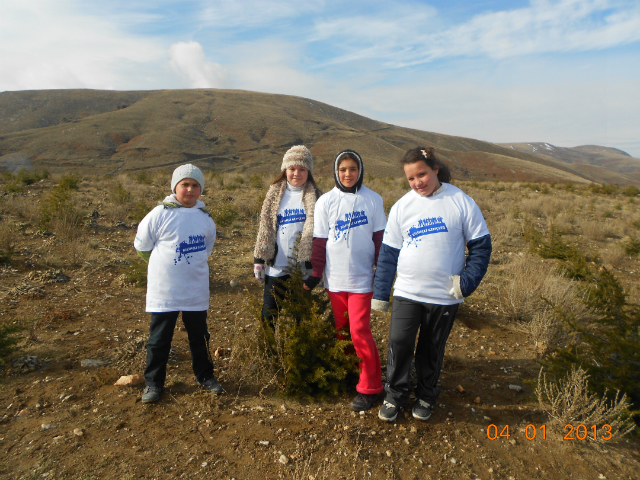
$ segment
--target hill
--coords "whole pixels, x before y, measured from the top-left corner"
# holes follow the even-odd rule
[[[320,175],[329,173],[335,153],[345,148],[355,149],[364,156],[367,172],[376,176],[399,175],[397,161],[407,149],[417,145],[434,146],[441,157],[449,163],[455,178],[530,181],[569,181],[581,183],[590,181],[629,184],[638,182],[633,175],[617,171],[595,169],[585,170],[562,160],[467,138],[409,129],[377,121],[313,100],[298,97],[231,90],[203,89],[133,92],[79,90],[15,92],[0,93],[0,168],[16,171],[20,168],[45,168],[52,172],[67,171],[113,173],[152,168],[170,168],[186,162],[222,171],[241,171],[276,172],[284,151],[292,145],[304,143],[312,150]]]

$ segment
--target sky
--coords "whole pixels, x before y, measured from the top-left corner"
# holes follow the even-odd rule
[[[77,88],[131,90],[201,88],[238,89],[306,97],[391,124],[493,142],[545,142],[564,147],[591,144],[616,147],[640,159],[640,2],[636,0],[446,0],[420,1],[249,0],[169,1],[20,0],[0,2],[0,91]]]

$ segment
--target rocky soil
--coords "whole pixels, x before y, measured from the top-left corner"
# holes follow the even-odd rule
[[[124,274],[135,257],[132,246],[135,229],[127,222],[111,222],[96,216],[83,242],[92,244],[92,253],[72,263],[68,256],[57,264],[51,258],[70,246],[55,235],[49,235],[28,224],[21,228],[16,256],[0,269],[0,323],[19,322],[28,326],[20,350],[0,381],[0,476],[9,479],[213,478],[236,479],[280,478],[307,479],[420,479],[637,478],[640,461],[637,437],[614,443],[564,439],[565,431],[552,427],[536,402],[533,390],[539,369],[534,346],[521,331],[502,317],[490,295],[481,291],[463,305],[450,337],[441,382],[442,394],[431,421],[422,424],[405,413],[392,425],[377,419],[378,402],[373,410],[359,415],[347,408],[352,395],[315,402],[298,401],[283,397],[273,386],[257,383],[231,367],[234,346],[255,328],[248,299],[261,293],[250,272],[255,228],[249,221],[222,230],[211,258],[211,305],[209,317],[217,374],[226,389],[225,395],[211,396],[196,384],[191,370],[186,331],[176,330],[165,396],[157,404],[143,405],[140,400],[143,386],[114,386],[120,375],[142,374],[149,317],[144,311],[145,290],[131,285]],[[389,316],[375,313],[371,325],[384,363]]]

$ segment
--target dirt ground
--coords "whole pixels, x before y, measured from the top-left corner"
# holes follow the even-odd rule
[[[290,400],[269,389],[228,373],[229,351],[239,336],[249,334],[255,325],[248,311],[248,298],[262,291],[252,278],[253,226],[247,224],[222,232],[211,258],[211,305],[209,317],[217,374],[228,393],[215,397],[198,386],[192,374],[186,332],[176,330],[165,395],[158,404],[141,404],[142,385],[127,387],[113,386],[121,374],[142,374],[149,317],[144,311],[145,290],[126,284],[122,275],[124,265],[135,258],[132,246],[135,231],[130,224],[106,225],[98,218],[90,232],[104,261],[85,261],[81,266],[59,270],[43,267],[40,258],[61,242],[30,227],[21,230],[19,253],[0,270],[0,320],[33,319],[20,355],[31,355],[0,380],[0,476],[10,479],[212,478],[237,479],[291,478],[296,479],[499,479],[555,478],[638,479],[640,456],[637,437],[613,443],[564,438],[567,431],[551,429],[532,392],[539,370],[535,350],[524,333],[508,323],[482,294],[468,299],[460,311],[449,340],[442,376],[439,404],[429,422],[418,422],[405,411],[393,425],[377,419],[379,401],[371,411],[359,415],[347,409],[351,395],[316,403]],[[389,316],[374,312],[372,326],[384,365]],[[83,360],[100,360],[103,366],[87,366]],[[509,388],[510,384],[522,387],[520,392]]]

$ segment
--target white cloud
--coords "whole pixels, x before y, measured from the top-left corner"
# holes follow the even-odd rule
[[[631,2],[614,2],[606,0],[534,0],[528,7],[480,14],[463,23],[446,25],[429,6],[408,14],[404,9],[350,18],[335,18],[317,22],[314,35],[309,38],[329,40],[333,36],[337,41],[350,46],[348,53],[338,54],[328,63],[352,62],[359,59],[376,59],[386,61],[386,67],[399,68],[457,56],[486,56],[496,59],[529,54],[595,50],[629,44],[640,40],[640,8]]]
[[[190,42],[180,42],[172,44],[169,50],[170,62],[175,71],[187,78],[191,88],[223,88],[227,86],[227,71],[219,64],[205,60],[203,47],[198,42],[192,41]]]
[[[116,25],[98,17],[79,13],[72,1],[23,0],[19,2],[3,2],[0,11],[0,91],[9,90],[61,88],[100,88],[104,89],[123,88],[151,88],[144,77],[149,68],[155,68],[167,53],[153,41],[121,32]]]

